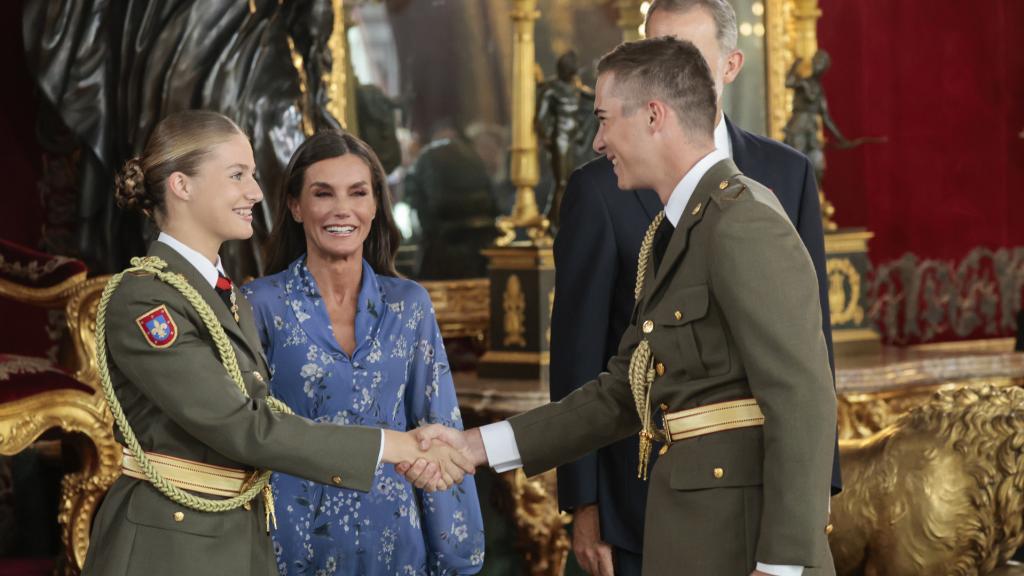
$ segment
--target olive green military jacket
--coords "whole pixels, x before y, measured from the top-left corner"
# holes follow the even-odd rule
[[[196,311],[176,289],[151,275],[126,275],[110,301],[106,317],[106,338],[109,351],[111,381],[132,427],[144,450],[220,466],[244,469],[271,469],[315,481],[365,491],[371,488],[381,440],[379,429],[314,423],[298,416],[273,414],[265,401],[269,376],[249,304],[238,294],[238,323],[217,293],[192,265],[169,246],[156,241],[149,252],[167,262],[168,270],[182,274],[216,313],[232,343],[250,398],[244,398],[219,360],[210,334]],[[267,533],[262,498],[254,500],[250,510],[242,508],[220,513],[201,513],[172,502],[146,481],[121,476],[106,495],[95,520],[84,573],[88,576],[141,575],[269,575],[278,573],[270,537]],[[163,305],[177,330],[170,344],[158,349],[143,333],[136,320]]]
[[[755,397],[765,416],[764,426],[724,431],[673,443],[651,471],[645,529],[643,573],[647,576],[747,576],[758,563],[805,566],[804,575],[834,574],[825,533],[836,420],[836,399],[822,330],[817,282],[809,255],[772,192],[741,174],[731,160],[722,160],[702,176],[655,272],[653,260],[644,277],[644,286],[616,356],[609,361],[608,371],[562,400],[510,419],[526,473],[531,475],[571,461],[595,449],[641,430],[627,375],[630,356],[642,337],[648,338],[658,370],[650,391],[654,422],[662,426],[661,414],[718,402]],[[654,328],[646,336],[639,327],[651,320]]]

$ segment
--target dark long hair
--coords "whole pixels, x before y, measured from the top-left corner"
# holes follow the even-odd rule
[[[273,274],[281,271],[307,250],[303,226],[292,218],[288,203],[289,199],[298,200],[301,194],[307,168],[320,161],[352,154],[361,158],[369,167],[371,174],[372,193],[376,203],[376,213],[363,247],[363,256],[377,274],[396,277],[395,261],[401,237],[394,220],[392,200],[384,170],[375,152],[362,140],[344,131],[338,130],[322,131],[307,139],[294,153],[285,171],[282,188],[274,219],[273,230],[265,246],[266,274]]]

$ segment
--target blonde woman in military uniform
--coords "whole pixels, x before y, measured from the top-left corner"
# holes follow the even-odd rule
[[[162,231],[146,258],[133,260],[133,267],[112,278],[101,300],[97,330],[97,349],[105,394],[117,421],[117,438],[124,446],[122,474],[109,491],[97,515],[84,571],[85,575],[160,574],[277,574],[269,531],[276,522],[267,478],[271,469],[323,483],[364,491],[369,489],[379,462],[428,461],[429,473],[414,477],[418,488],[443,489],[460,480],[469,463],[441,443],[422,453],[410,433],[366,427],[317,424],[294,415],[267,393],[268,374],[249,305],[224,275],[217,252],[224,241],[251,237],[254,205],[262,200],[249,139],[230,119],[210,111],[186,111],[169,116],[157,125],[142,156],[129,161],[116,181],[119,206],[143,211]]]

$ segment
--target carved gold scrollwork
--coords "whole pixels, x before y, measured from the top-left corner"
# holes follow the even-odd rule
[[[829,305],[831,312],[831,324],[835,326],[849,323],[860,324],[864,317],[864,310],[860,304],[861,284],[861,277],[849,258],[829,258],[827,262],[827,271],[829,282]]]
[[[518,547],[524,553],[531,576],[562,576],[569,548],[569,542],[564,527],[569,518],[559,513],[556,499],[552,496],[555,492],[554,472],[549,472],[534,479],[527,479],[521,468],[501,475],[502,480],[509,491],[514,507],[515,522],[517,527]]]
[[[525,294],[522,289],[522,284],[517,274],[511,274],[508,278],[505,291],[503,296],[504,326],[505,334],[503,342],[504,346],[514,346],[525,347],[527,343],[525,339],[525,317],[526,301]]]

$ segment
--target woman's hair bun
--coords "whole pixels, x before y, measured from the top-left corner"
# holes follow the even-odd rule
[[[115,175],[115,196],[118,206],[122,209],[137,210],[148,216],[152,214],[153,200],[147,195],[145,185],[145,177],[140,158],[136,156],[126,161],[122,169]]]

